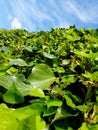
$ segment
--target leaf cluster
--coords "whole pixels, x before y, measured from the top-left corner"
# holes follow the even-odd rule
[[[15,29],[17,30],[0,30],[0,104],[0,129],[5,130],[25,130],[53,130],[51,129],[60,130],[92,130],[97,129],[98,125],[98,51],[98,29],[88,29],[82,28],[78,30],[75,26],[71,26],[67,29],[61,28],[55,28],[50,31],[30,32],[23,30]]]

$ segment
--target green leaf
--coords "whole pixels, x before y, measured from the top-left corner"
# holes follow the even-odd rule
[[[1,64],[0,65],[0,72],[3,72],[7,70],[12,66],[7,63],[3,63]]]
[[[87,71],[85,71],[85,74],[82,74],[83,76],[90,79],[91,77],[91,73],[90,73]]]
[[[98,113],[98,105],[94,105],[94,112],[97,113]]]
[[[80,128],[77,130],[90,130],[88,127],[87,123],[85,121]]]
[[[98,61],[98,51],[97,53],[93,53],[91,49],[90,52],[88,55],[88,56],[90,59]]]
[[[1,76],[0,77],[0,86],[2,86],[7,89],[13,84],[13,78],[11,76],[7,75],[3,75]]]
[[[89,123],[84,122],[83,124],[82,122],[82,126],[77,130],[97,130],[98,128],[98,124],[92,125],[87,124]]]
[[[18,120],[21,121],[29,117],[34,114],[39,115],[41,114],[43,107],[44,106],[40,103],[34,103],[34,104],[27,106],[16,109],[14,112],[15,115]]]
[[[0,46],[0,51],[4,51],[5,52],[9,51],[9,48],[6,46],[2,46],[1,48]]]
[[[4,75],[0,76],[0,85],[7,89],[9,89],[9,87],[11,87],[13,83],[14,83],[18,91],[24,96],[28,95],[31,90],[33,89],[31,85],[29,84],[25,84],[24,81],[25,79],[23,75],[21,73],[20,75],[14,76]]]
[[[33,125],[33,128],[32,130],[36,129],[34,130],[43,130],[45,128],[46,124],[44,120],[43,121],[39,115],[33,118],[35,120],[33,120],[35,125]]]
[[[53,115],[55,112],[56,114],[57,108],[58,107],[62,105],[62,101],[58,99],[49,99],[47,102],[47,108],[44,109],[44,115],[42,116],[46,116]]]
[[[85,109],[85,106],[81,105],[76,106],[75,108],[84,113]]]
[[[67,95],[64,96],[64,97],[66,100],[66,104],[71,107],[74,108],[76,107],[71,98]]]
[[[52,59],[56,58],[54,55],[50,54],[46,53],[48,52],[43,52],[43,55],[47,58]]]
[[[27,66],[27,63],[22,59],[14,59],[10,60],[9,64],[12,65],[25,66]]]
[[[20,93],[24,96],[29,95],[29,93],[33,88],[30,84],[26,84],[25,81],[26,81],[24,75],[21,74],[17,76],[13,76],[14,82],[16,87]]]
[[[24,98],[22,94],[18,91],[14,83],[12,85],[3,96],[3,98],[5,102],[13,104],[22,103],[24,102]]]
[[[62,61],[62,65],[67,65],[72,61],[70,59],[66,59]]]
[[[66,75],[62,77],[62,82],[63,82],[67,85],[68,85],[75,82],[77,79],[77,77],[73,75]]]
[[[24,44],[24,49],[30,52],[32,52],[32,49],[34,49],[30,46],[25,46]]]
[[[96,71],[92,73],[91,73],[87,71],[85,71],[85,74],[81,74],[85,77],[90,79],[89,80],[97,82],[98,80],[98,71]]]
[[[41,118],[39,115],[34,114],[24,120],[20,122],[20,125],[19,130],[44,130],[46,126],[46,124],[44,120],[42,119]]]
[[[13,110],[9,108],[4,104],[0,104],[0,130],[12,130],[13,129],[14,130],[18,130],[18,127],[19,123],[16,118],[13,112],[15,110]]]
[[[40,97],[45,97],[45,95],[42,89],[36,88],[34,88],[34,89],[30,91],[29,95],[31,96]]]
[[[94,124],[98,124],[98,113],[96,113],[93,119],[92,121],[91,119],[91,123]]]
[[[91,49],[89,53],[87,53],[83,51],[76,51],[75,54],[80,55],[87,58],[91,58],[90,59],[98,61],[98,51],[97,53],[93,53]]]
[[[57,112],[53,120],[52,119],[52,123],[55,121],[66,118],[74,116],[77,116],[78,114],[79,113],[73,114],[69,113],[67,109],[66,111],[66,108],[62,108],[65,106],[61,107],[58,107]]]
[[[62,128],[55,126],[55,130],[72,130],[74,129],[70,127],[63,129],[65,128]]]
[[[46,127],[46,123],[45,122],[40,116],[41,111],[42,109],[42,105],[40,104],[35,104],[25,107],[18,109],[13,110],[13,109],[8,108],[5,104],[1,104],[0,107],[0,130],[19,130],[17,129],[22,130],[28,130],[26,129],[33,130],[41,130],[45,128]],[[33,121],[33,126],[32,124]]]
[[[57,107],[52,107],[48,108],[44,108],[44,112],[43,117],[52,115],[56,113],[57,111]]]
[[[0,74],[0,76],[7,74],[5,73],[7,72],[1,71]]]
[[[56,79],[53,73],[50,68],[46,65],[45,64],[41,64],[36,66],[32,69],[32,71],[27,80],[29,82],[30,82],[34,89],[35,88],[39,88],[43,90],[47,90],[49,87],[55,80]]]
[[[55,126],[55,130],[63,130],[65,129]]]
[[[98,71],[95,71],[95,72],[91,74],[91,80],[97,82],[98,80]]]
[[[61,106],[62,105],[62,101],[58,99],[51,99],[47,101],[47,106],[48,108],[54,106]]]
[[[83,51],[75,51],[74,53],[81,56],[88,58],[89,58],[89,55],[87,54]]]
[[[71,92],[66,90],[67,91],[63,91],[63,93],[67,95],[76,103],[82,103],[82,99],[79,97],[75,95]]]

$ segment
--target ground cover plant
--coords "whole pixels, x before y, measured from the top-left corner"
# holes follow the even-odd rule
[[[0,130],[54,130],[98,130],[98,29],[86,29],[84,28],[78,29],[74,26],[70,26],[68,29],[60,28],[55,28],[50,31],[42,31],[30,33],[25,30],[18,30],[20,29],[12,30],[0,30]]]

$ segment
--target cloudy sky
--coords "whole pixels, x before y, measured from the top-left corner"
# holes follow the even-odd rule
[[[63,28],[68,28],[70,25],[74,25],[75,24],[77,28],[85,27],[86,28],[98,28],[98,0],[0,0],[0,29],[11,29],[16,28],[25,29],[29,31],[38,31],[41,29],[46,31],[47,30],[51,30],[51,28],[56,28],[54,27]]]

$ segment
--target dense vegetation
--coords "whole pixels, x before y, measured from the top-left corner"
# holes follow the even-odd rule
[[[61,29],[56,28],[46,32],[44,31],[30,33],[25,30],[0,30],[0,130],[54,130],[97,130],[98,126],[98,63],[98,29],[95,30],[82,28],[78,30],[75,26],[71,26],[71,27],[67,29],[59,28]]]

